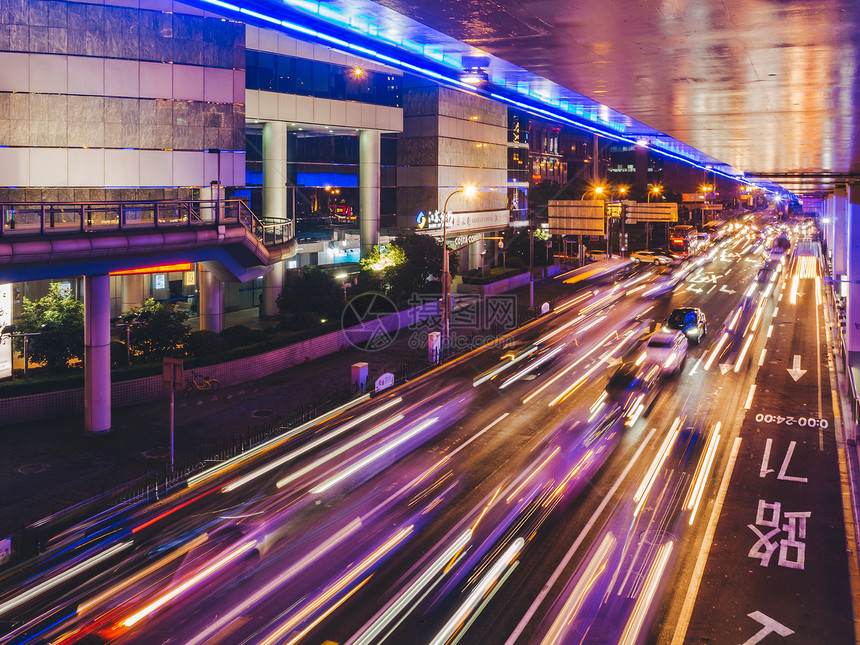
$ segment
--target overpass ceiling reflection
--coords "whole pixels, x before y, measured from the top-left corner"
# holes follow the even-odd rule
[[[789,187],[805,186],[807,190],[830,183],[827,173],[860,173],[860,126],[857,119],[860,4],[854,0],[729,0],[717,3],[710,0],[609,0],[572,3],[568,0],[434,0],[376,0],[379,4],[583,94],[690,145],[715,158],[752,174],[808,173],[812,176],[801,182],[784,175],[773,180]]]

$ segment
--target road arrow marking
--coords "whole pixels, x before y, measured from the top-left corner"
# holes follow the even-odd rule
[[[686,288],[687,291],[691,291],[699,293],[703,293],[703,290],[701,289],[696,288],[689,285]]]
[[[720,363],[719,366],[721,374],[723,375],[733,367],[731,364]]]
[[[807,371],[800,368],[801,355],[793,355],[793,364],[792,368],[787,370],[796,383]]]
[[[721,285],[720,290],[718,291],[726,293],[731,294],[735,293],[735,291],[726,288],[726,285]]]
[[[771,633],[775,633],[780,636],[785,637],[795,633],[794,631],[759,611],[755,611],[747,615],[764,627],[753,636],[743,643],[743,645],[754,645],[762,640]]]

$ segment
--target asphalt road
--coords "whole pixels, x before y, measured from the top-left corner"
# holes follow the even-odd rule
[[[237,463],[220,467],[154,508],[132,509],[64,535],[19,585],[0,597],[0,618],[12,633],[10,642],[333,643],[516,643],[757,642],[756,633],[791,631],[807,642],[854,642],[846,538],[824,321],[812,279],[803,278],[796,304],[788,305],[796,262],[771,278],[759,273],[764,257],[749,235],[739,232],[698,266],[688,265],[681,283],[668,295],[646,297],[656,277],[644,268],[593,285],[500,346],[484,349],[376,399],[294,432]],[[638,358],[644,338],[674,307],[699,306],[708,316],[708,337],[691,346],[682,373],[663,379],[654,405],[641,416],[606,403],[603,389],[616,364]]]

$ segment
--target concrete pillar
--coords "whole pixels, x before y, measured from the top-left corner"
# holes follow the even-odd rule
[[[85,339],[84,355],[85,385],[84,390],[85,430],[86,434],[101,434],[111,430],[111,384],[110,361],[110,277],[105,274],[84,277]]]
[[[224,320],[223,286],[220,280],[211,272],[200,266],[199,303],[200,329],[210,330],[217,333],[223,330]]]
[[[848,223],[847,239],[847,269],[848,291],[846,307],[846,345],[851,359],[850,364],[857,365],[860,358],[856,353],[860,353],[860,184],[852,184],[848,188],[846,219]]]
[[[263,174],[263,210],[262,217],[264,221],[285,219],[287,215],[287,124],[283,122],[267,122],[263,125],[262,148]]]
[[[145,276],[141,274],[134,274],[121,276],[121,312],[125,312],[136,307],[140,307],[145,298],[144,287],[144,280]]]
[[[282,293],[283,289],[285,266],[285,262],[281,261],[274,264],[273,270],[263,276],[263,289],[260,313],[260,318],[271,319],[275,318],[279,315],[279,311],[276,300],[278,296]]]
[[[483,265],[483,255],[485,248],[485,243],[482,239],[473,243],[469,247],[469,269],[480,269]]]
[[[848,201],[846,189],[841,187],[836,190],[834,197],[834,211],[833,215],[834,221],[833,260],[833,265],[834,277],[845,275],[847,272],[847,264],[848,260],[847,253],[848,225],[847,208]]]
[[[360,246],[362,258],[366,257],[373,246],[379,244],[380,196],[380,132],[372,130],[361,130],[359,143],[360,147],[359,184],[360,191],[359,212]]]
[[[219,190],[217,182],[212,181],[209,186],[201,187],[199,191],[201,201],[210,201],[214,204],[201,205],[199,212],[201,220],[206,221],[214,221],[216,218],[216,208]],[[222,215],[224,209],[223,202],[225,198],[225,188],[222,184],[220,188],[222,207],[221,205]]]

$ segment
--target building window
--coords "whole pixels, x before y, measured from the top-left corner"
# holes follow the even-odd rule
[[[402,78],[393,74],[379,73],[357,68],[251,50],[246,50],[246,89],[277,92],[337,100],[348,100],[393,107],[402,107]]]

